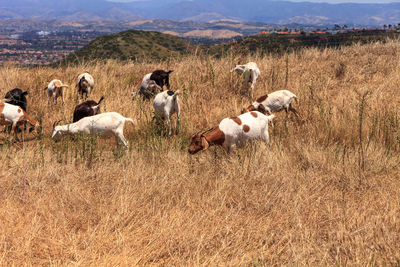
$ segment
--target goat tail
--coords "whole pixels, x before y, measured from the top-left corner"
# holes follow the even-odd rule
[[[272,121],[276,116],[274,114],[270,114],[272,115],[266,116],[268,121]]]
[[[131,122],[134,127],[135,125],[135,124],[133,120],[134,119],[129,118],[125,118],[125,122]]]
[[[297,96],[293,94],[292,98],[293,96],[294,100],[295,98],[296,104],[298,104],[298,100]]]
[[[173,72],[173,70],[169,70],[167,73],[169,74]]]
[[[104,96],[102,96],[98,102],[97,105],[101,105],[99,104],[104,100]]]

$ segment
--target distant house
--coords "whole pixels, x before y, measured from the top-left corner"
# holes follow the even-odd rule
[[[311,33],[315,34],[326,34],[329,32],[325,31],[315,31]]]

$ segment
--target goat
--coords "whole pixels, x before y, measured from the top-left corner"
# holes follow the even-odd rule
[[[127,118],[116,112],[109,112],[107,113],[103,113],[92,116],[82,118],[82,119],[76,122],[64,125],[56,126],[57,122],[56,121],[53,125],[52,137],[55,141],[59,141],[63,135],[70,134],[82,133],[86,134],[99,135],[103,137],[106,137],[114,135],[116,138],[117,144],[119,140],[128,148],[128,142],[124,137],[123,133],[125,122],[131,122],[134,126],[134,122],[131,118]]]
[[[6,93],[5,96],[5,103],[11,104],[14,105],[21,107],[25,112],[27,107],[27,102],[26,95],[28,95],[28,93],[27,91],[23,92],[22,90],[18,88],[14,88]],[[12,128],[11,124],[8,128],[8,133],[10,133],[12,129]]]
[[[63,90],[63,88],[68,88],[69,86],[62,83],[62,81],[57,79],[55,79],[51,81],[45,89],[46,90],[47,88],[48,95],[50,100],[52,98],[54,103],[57,103],[57,99],[60,95],[63,103],[64,103]]]
[[[27,107],[27,102],[26,95],[28,95],[28,93],[27,91],[23,92],[22,90],[18,88],[14,88],[6,93],[4,98],[8,100],[5,102],[14,105],[21,107],[25,112]]]
[[[145,75],[142,81],[142,83],[140,87],[136,92],[132,92],[132,99],[133,99],[139,94],[141,94],[144,100],[148,100],[157,93],[162,91],[162,89],[154,80],[150,80],[150,75],[151,77],[152,73],[149,73]]]
[[[226,118],[221,121],[218,126],[202,133],[198,132],[192,136],[190,145],[188,151],[191,155],[201,151],[208,149],[210,145],[219,145],[224,147],[230,153],[232,148],[247,141],[255,139],[263,139],[267,144],[269,143],[268,122],[272,120],[276,115],[267,116],[257,111],[253,111],[240,115],[236,117]]]
[[[294,98],[298,102],[297,96],[291,92],[287,90],[279,90],[272,93],[259,97],[258,99],[245,109],[241,111],[243,113],[256,110],[264,114],[268,113],[269,115],[273,112],[278,112],[284,109],[286,112],[286,117],[288,117],[289,110],[295,114],[298,119],[299,117],[298,113],[292,106],[292,102]]]
[[[248,84],[251,80],[250,95],[252,99],[253,97],[253,92],[256,82],[257,79],[260,75],[261,74],[259,69],[256,63],[252,62],[250,62],[244,65],[236,65],[236,67],[231,70],[231,72],[235,71],[239,73],[243,73],[244,77],[244,85],[247,92],[249,89]]]
[[[87,99],[90,95],[90,94],[94,87],[94,80],[91,74],[87,72],[85,72],[79,75],[78,74],[77,81],[78,95],[81,95],[82,98],[84,98],[84,93],[86,96]]]
[[[100,105],[104,98],[104,96],[102,96],[98,102],[91,100],[86,101],[76,106],[74,110],[73,117],[73,122],[76,122],[85,117],[96,115],[100,113]]]
[[[168,134],[171,135],[172,134],[170,122],[170,116],[175,113],[177,113],[176,133],[177,132],[178,132],[180,120],[180,108],[178,94],[179,94],[179,90],[175,92],[171,91],[167,90],[169,91],[164,91],[157,94],[153,102],[153,106],[155,111],[155,117],[158,122],[158,118],[162,118],[162,119],[167,121],[168,130]]]
[[[163,70],[157,70],[153,71],[150,77],[150,80],[152,80],[156,82],[156,84],[162,88],[165,84],[168,90],[170,89],[169,78],[170,73],[174,72],[172,71],[174,70],[170,70],[167,72]]]
[[[0,124],[3,125],[11,125],[16,138],[17,140],[17,131],[16,129],[23,124],[29,123],[31,126],[28,132],[32,132],[36,127],[37,129],[40,125],[39,122],[31,118],[21,107],[7,103],[0,102]]]

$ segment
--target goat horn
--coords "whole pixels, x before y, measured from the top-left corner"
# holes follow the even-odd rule
[[[207,130],[201,133],[201,135],[202,135],[214,129],[214,127],[210,128]]]
[[[202,130],[199,131],[192,135],[192,137],[196,136],[202,132]]]

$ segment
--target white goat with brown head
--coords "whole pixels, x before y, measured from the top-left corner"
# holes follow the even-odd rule
[[[16,138],[17,138],[17,131],[16,129],[22,125],[30,124],[31,128],[30,126],[29,132],[33,131],[34,129],[39,127],[40,123],[37,121],[31,118],[21,107],[14,105],[6,103],[0,102],[0,125],[11,125]]]
[[[254,139],[263,139],[268,145],[269,141],[268,124],[275,116],[273,115],[267,116],[257,111],[253,111],[234,117],[223,119],[218,126],[202,133],[199,132],[192,136],[190,145],[188,151],[190,154],[194,154],[200,151],[208,149],[211,145],[220,145],[227,149],[228,153],[230,152],[232,148],[238,145]]]
[[[295,114],[296,117],[299,118],[299,114],[296,110],[292,105],[293,98],[297,103],[298,101],[297,96],[291,92],[287,90],[279,90],[269,94],[261,96],[254,102],[241,112],[243,113],[251,111],[258,111],[264,114],[268,113],[269,115],[273,112],[279,112],[285,109],[286,113],[287,118],[288,117],[289,111]]]

